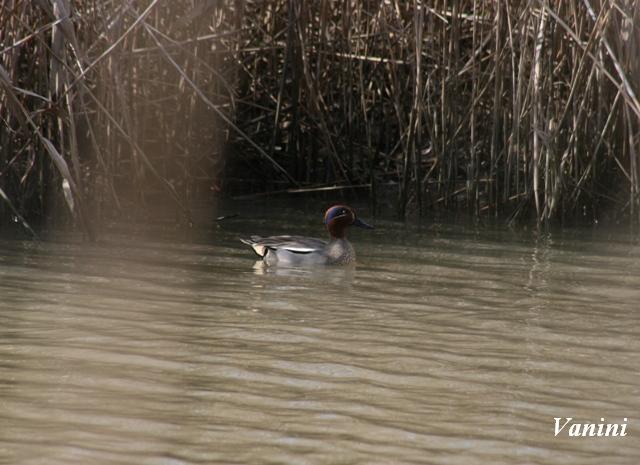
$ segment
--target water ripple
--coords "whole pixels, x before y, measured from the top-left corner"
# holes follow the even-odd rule
[[[219,231],[209,243],[110,237],[98,244],[0,242],[0,464],[128,463],[155,464],[307,463],[562,464],[636,464],[640,458],[637,427],[640,394],[640,271],[637,248],[623,239],[602,241],[582,236],[532,239],[503,232],[469,233],[452,230],[430,237],[419,231],[398,238],[380,233],[357,245],[361,261],[357,269],[266,269],[254,263],[232,234]],[[567,416],[586,422],[630,420],[628,438],[572,438],[553,435],[553,418]]]

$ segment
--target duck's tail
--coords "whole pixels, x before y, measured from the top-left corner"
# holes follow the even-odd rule
[[[254,235],[249,238],[238,238],[241,242],[250,246],[259,257],[263,258],[267,250],[267,248],[262,244],[260,242],[262,238]]]

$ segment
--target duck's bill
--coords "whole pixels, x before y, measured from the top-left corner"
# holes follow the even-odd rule
[[[374,229],[374,226],[371,225],[359,219],[355,219],[353,225],[356,226],[366,229]]]

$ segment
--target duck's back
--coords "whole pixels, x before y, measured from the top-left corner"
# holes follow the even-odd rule
[[[281,235],[263,238],[259,236],[253,236],[249,239],[241,239],[242,242],[251,246],[258,256],[263,258],[266,264],[271,265],[279,264],[296,266],[301,265],[306,265],[323,264],[327,263],[327,256],[324,249],[327,247],[327,242],[321,239],[302,236]]]

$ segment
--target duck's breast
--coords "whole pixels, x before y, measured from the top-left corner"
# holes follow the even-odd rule
[[[327,263],[329,264],[344,265],[354,263],[356,258],[355,250],[347,239],[334,239],[326,246],[325,253],[327,257]]]

